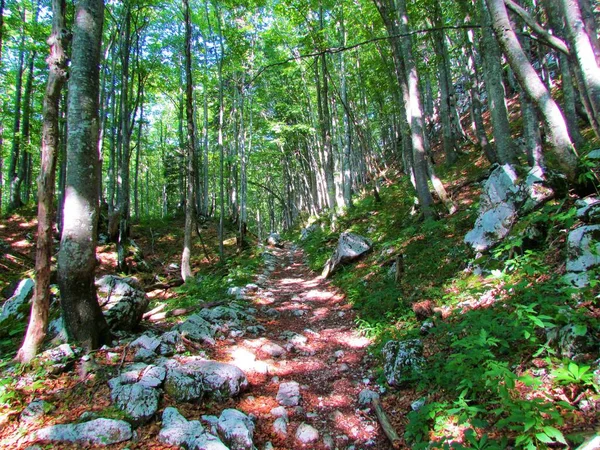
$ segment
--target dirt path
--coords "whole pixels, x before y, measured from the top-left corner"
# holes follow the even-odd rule
[[[308,424],[319,432],[319,438],[303,446],[310,449],[333,448],[390,448],[375,418],[359,409],[357,401],[360,390],[372,385],[366,349],[370,342],[359,334],[354,323],[354,314],[342,295],[328,282],[313,272],[304,264],[302,251],[292,245],[282,249],[269,249],[275,257],[274,269],[252,296],[258,322],[265,329],[255,338],[244,337],[221,342],[218,349],[218,359],[236,364],[246,372],[252,386],[236,405],[239,409],[256,416],[255,445],[261,450],[269,440],[275,448],[290,449],[303,447],[296,435],[300,424]],[[300,396],[297,407],[295,398],[277,398],[280,387],[294,389],[294,382],[298,383]],[[287,425],[285,419],[276,420],[282,414],[288,416]],[[281,403],[288,403],[283,410]]]

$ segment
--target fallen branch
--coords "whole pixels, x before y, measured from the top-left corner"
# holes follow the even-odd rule
[[[379,398],[372,398],[371,404],[374,409],[377,416],[379,422],[385,434],[391,442],[393,448],[396,449],[402,448],[401,447],[402,440],[401,439],[389,421],[388,417],[383,409],[381,404]]]
[[[183,285],[184,281],[181,279],[177,279],[168,283],[156,283],[145,288],[145,292],[149,292],[160,289],[163,290],[167,290],[171,288],[176,287]]]
[[[142,317],[143,319],[147,319],[148,317],[152,316],[157,313],[161,311],[166,307],[166,303],[163,303],[161,304],[149,311],[144,313]]]
[[[150,315],[146,317],[143,316],[143,319],[153,322],[159,321],[171,317],[175,317],[185,315],[200,309],[215,307],[225,303],[225,301],[217,301],[215,302],[210,302],[188,308],[179,308],[165,312],[161,312]]]
[[[195,350],[199,351],[203,351],[204,350],[202,346],[188,339],[183,335],[181,335],[181,339],[184,344],[190,347]]]

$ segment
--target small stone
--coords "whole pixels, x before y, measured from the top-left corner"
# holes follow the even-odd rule
[[[414,411],[418,411],[425,405],[426,401],[426,399],[425,398],[421,398],[411,403],[411,409]]]
[[[279,407],[272,408],[270,412],[270,413],[273,417],[278,418],[282,417],[283,418],[288,419],[288,414],[286,409],[282,406],[277,406]]]
[[[287,422],[284,417],[279,417],[274,421],[273,426],[273,433],[277,436],[282,439],[286,439],[288,431],[287,430]]]
[[[21,413],[21,421],[25,423],[31,423],[42,417],[49,412],[55,408],[51,403],[41,400],[36,400],[29,403]]]
[[[277,344],[272,342],[268,342],[266,343],[260,347],[260,351],[265,354],[271,357],[276,358],[283,356],[286,352],[284,348]]]
[[[263,450],[273,450],[274,448],[273,444],[269,441],[267,442],[266,442],[263,448]]]
[[[339,350],[334,353],[335,358],[338,359],[342,358],[344,356],[344,352],[343,350]]]
[[[359,394],[358,402],[361,407],[366,407],[370,406],[370,405],[374,399],[379,399],[379,394],[369,389],[363,389]]]
[[[347,363],[342,363],[339,367],[340,372],[345,372],[349,370],[350,369]]]
[[[299,383],[291,381],[293,382],[280,383],[279,390],[276,398],[279,404],[285,406],[298,406],[300,398]]]
[[[302,444],[309,444],[315,442],[319,439],[319,432],[315,428],[310,425],[305,423],[301,423],[296,432],[295,436],[296,440]]]
[[[300,317],[305,315],[306,313],[306,311],[302,310],[294,310],[292,314],[297,317]]]
[[[333,449],[335,446],[335,442],[333,438],[330,434],[325,434],[323,437],[323,445],[328,449]]]

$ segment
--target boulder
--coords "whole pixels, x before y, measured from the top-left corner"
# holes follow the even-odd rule
[[[569,324],[559,328],[555,327],[548,330],[546,334],[548,341],[558,350],[558,354],[561,358],[576,361],[582,361],[586,360],[586,354],[595,353],[598,347],[598,342],[593,338],[593,334],[579,329],[574,324]]]
[[[301,398],[299,388],[299,384],[293,381],[291,382],[281,383],[277,394],[276,399],[279,404],[283,406],[288,406],[293,407],[298,405]]]
[[[1,326],[10,320],[20,320],[24,319],[29,309],[29,303],[33,295],[34,287],[35,285],[33,279],[27,278],[20,281],[13,295],[4,303],[0,312],[0,326]]]
[[[300,240],[303,241],[307,239],[308,237],[319,229],[319,226],[316,224],[312,224],[308,226],[301,229],[301,233]]]
[[[353,233],[345,232],[340,235],[337,247],[332,256],[326,263],[323,271],[322,276],[326,278],[332,275],[342,265],[354,261],[372,249],[372,242],[368,239]]]
[[[166,375],[166,370],[162,367],[151,365],[134,365],[124,372],[118,377],[111,379],[108,383],[111,390],[111,398],[117,407],[127,413],[134,423],[138,425],[146,422],[152,418],[158,409],[160,400],[162,393],[161,387]]]
[[[267,244],[273,246],[277,247],[282,248],[283,246],[282,240],[279,234],[275,232],[271,233],[267,239]]]
[[[476,251],[485,251],[499,242],[509,233],[512,226],[517,217],[516,199],[520,201],[520,189],[517,182],[517,175],[511,165],[507,164],[495,169],[483,185],[478,216],[473,229],[466,234],[464,241]]]
[[[129,277],[121,277],[113,275],[106,275],[95,282],[99,292],[103,293],[105,297],[99,299],[104,311],[107,322],[112,331],[133,331],[137,326],[141,320],[143,314],[148,306],[149,300],[136,279]]]
[[[177,331],[181,334],[186,336],[187,338],[198,342],[202,342],[213,346],[217,342],[214,340],[215,328],[199,314],[193,314],[187,318],[187,320],[173,328],[172,331]]]
[[[164,356],[170,356],[176,353],[183,352],[185,347],[181,339],[181,335],[177,330],[172,330],[157,337],[149,333],[145,333],[130,343],[130,348],[136,351],[134,358],[135,361],[151,361],[157,358],[159,355]]]
[[[178,401],[193,401],[202,399],[205,394],[217,400],[224,400],[237,395],[248,387],[248,382],[244,373],[234,365],[207,360],[195,357],[177,359],[171,359],[165,365],[167,372],[165,384],[165,391]]]
[[[384,366],[384,372],[387,381],[390,386],[399,386],[406,382],[415,380],[421,375],[425,364],[425,360],[423,356],[423,347],[422,342],[418,339],[413,339],[404,341],[388,341],[383,348],[382,352],[385,361]]]
[[[200,422],[195,420],[191,421],[186,420],[175,407],[168,407],[163,411],[162,422],[162,428],[159,433],[158,440],[166,445],[177,446],[193,450],[226,450],[228,449],[217,436],[212,435],[205,430]]]
[[[567,258],[565,279],[577,287],[586,287],[589,283],[588,271],[599,266],[600,266],[600,225],[587,225],[575,229],[570,232],[567,239]]]
[[[501,166],[497,166],[483,185],[478,216],[473,229],[466,234],[464,242],[469,245],[477,252],[486,251],[502,241],[509,233],[518,216],[527,213],[555,196],[555,191],[548,181],[543,169],[538,166],[533,167],[527,174],[523,182],[519,183],[517,175],[511,165],[506,164]],[[552,180],[553,186],[559,186],[561,181],[557,175]]]
[[[255,426],[251,418],[236,409],[225,409],[221,414],[218,420],[218,431],[223,441],[228,445],[231,450],[253,450],[253,435]]]
[[[36,440],[54,442],[65,442],[83,445],[99,445],[101,446],[114,444],[132,439],[133,434],[132,429],[130,424],[124,421],[102,418],[101,418],[77,424],[67,424],[55,425],[43,428],[35,432],[34,436]]]

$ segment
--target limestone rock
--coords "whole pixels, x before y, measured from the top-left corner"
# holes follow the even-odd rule
[[[267,239],[267,241],[268,245],[275,246],[280,248],[284,246],[283,245],[281,238],[279,234],[275,232],[272,232]]]
[[[165,391],[179,401],[191,401],[200,400],[205,394],[218,400],[224,400],[237,395],[249,385],[244,373],[234,365],[207,360],[196,357],[187,357],[189,358],[171,359],[165,364],[167,371],[167,377],[165,383]]]
[[[385,361],[384,366],[384,371],[388,384],[392,386],[399,386],[405,382],[414,380],[421,375],[425,362],[423,355],[423,346],[421,341],[417,339],[403,341],[388,341],[383,348],[382,351]]]
[[[189,339],[199,342],[203,342],[211,345],[215,344],[214,336],[215,332],[211,324],[198,314],[193,314],[187,318],[187,320],[173,328],[174,331],[178,331],[180,334],[184,335]]]
[[[21,421],[25,423],[31,423],[41,418],[46,414],[55,408],[51,403],[41,400],[34,400],[25,407],[21,414]]]
[[[369,389],[363,389],[359,394],[358,402],[361,407],[369,407],[371,404],[372,400],[377,399],[379,399],[379,394]]]
[[[297,441],[304,445],[310,444],[316,442],[319,438],[319,432],[315,428],[310,425],[305,423],[301,423],[297,429],[295,436]]]
[[[464,241],[476,251],[485,251],[499,242],[509,233],[512,226],[517,217],[517,207],[514,200],[519,200],[520,189],[517,182],[517,175],[512,167],[507,164],[495,169],[483,185],[478,217],[472,230],[466,234]]]
[[[178,446],[192,450],[226,450],[228,449],[217,436],[212,435],[205,430],[200,422],[195,420],[191,421],[186,420],[175,407],[167,407],[163,413],[162,419],[163,427],[159,433],[158,440],[166,445]]]
[[[569,233],[567,240],[567,247],[566,280],[578,287],[583,287],[589,284],[589,279],[587,271],[596,267],[600,266],[600,225],[588,225],[577,228]]]
[[[29,308],[29,302],[33,294],[34,287],[35,285],[33,279],[27,278],[20,281],[13,295],[4,303],[0,312],[0,326],[5,322],[9,320],[23,320]]]
[[[67,424],[55,425],[43,428],[37,431],[34,435],[37,440],[55,442],[66,442],[84,445],[108,445],[126,441],[132,438],[133,434],[130,424],[124,421],[110,419],[101,418],[78,424]]]
[[[106,275],[95,282],[99,291],[107,297],[99,299],[104,311],[105,316],[108,324],[113,331],[131,331],[135,329],[141,320],[143,314],[148,306],[149,300],[136,279],[129,277],[121,277],[113,275]]]
[[[229,446],[231,450],[251,450],[253,447],[253,435],[255,426],[252,420],[246,414],[234,409],[225,409],[221,414],[218,421],[218,427],[219,433],[224,442]]]
[[[306,240],[309,236],[318,230],[319,228],[317,224],[312,224],[308,226],[301,229],[301,235],[300,240],[302,241]]]
[[[166,370],[162,367],[150,365],[151,366],[141,366],[135,367],[110,380],[109,385],[111,389],[111,398],[117,407],[127,413],[134,423],[139,424],[145,423],[152,418],[158,409],[159,404],[162,392],[160,388],[166,376]]]
[[[353,233],[345,232],[340,235],[337,247],[332,256],[326,263],[323,271],[322,276],[326,278],[332,275],[338,269],[340,265],[346,264],[359,258],[364,254],[371,250],[372,246],[372,242],[368,239]]]
[[[66,371],[74,362],[76,355],[70,345],[65,343],[53,348],[47,350],[40,354],[37,358],[41,364],[47,366],[48,373],[57,374]]]
[[[273,433],[281,439],[285,439],[287,436],[288,431],[287,426],[288,425],[287,420],[283,417],[279,417],[274,421],[273,426]]]
[[[291,382],[281,383],[277,394],[276,399],[279,404],[283,406],[288,406],[293,407],[299,405],[300,397],[299,384],[293,381]]]

